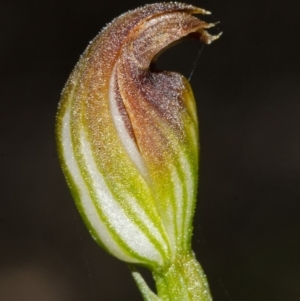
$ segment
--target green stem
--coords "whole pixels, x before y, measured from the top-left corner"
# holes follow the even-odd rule
[[[205,275],[200,265],[196,259],[193,253],[178,256],[176,261],[167,268],[163,270],[153,272],[153,274],[156,284],[158,295],[161,301],[212,301],[207,280]]]

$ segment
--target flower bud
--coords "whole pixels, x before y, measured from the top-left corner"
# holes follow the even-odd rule
[[[66,178],[78,208],[93,238],[107,251],[122,260],[145,265],[153,270],[169,265],[181,253],[190,253],[191,226],[196,198],[198,163],[198,128],[194,98],[189,83],[182,75],[172,72],[149,72],[149,66],[155,55],[171,43],[191,33],[196,33],[203,42],[209,43],[216,38],[208,34],[205,29],[212,26],[191,15],[196,13],[207,14],[208,12],[190,5],[177,3],[163,3],[147,5],[122,15],[107,26],[90,44],[74,69],[63,91],[58,113],[56,130],[60,157]]]

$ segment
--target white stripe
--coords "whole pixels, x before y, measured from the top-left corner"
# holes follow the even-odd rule
[[[77,163],[74,157],[72,141],[70,131],[70,108],[65,113],[62,123],[61,135],[62,140],[63,156],[68,169],[79,191],[80,200],[84,211],[87,218],[98,235],[101,241],[113,255],[117,257],[122,260],[129,262],[136,262],[135,259],[130,257],[124,253],[122,249],[115,243],[102,220],[101,220],[91,199],[83,178],[81,174]]]
[[[159,229],[155,225],[152,220],[151,221],[144,211],[146,210],[142,207],[140,205],[135,198],[129,195],[125,196],[124,197],[124,201],[129,204],[129,205],[132,209],[139,217],[142,222],[151,233],[158,241],[162,247],[166,254],[168,252],[167,243],[163,238],[161,233]],[[157,214],[157,218],[160,223],[160,218]]]
[[[130,248],[141,256],[161,264],[162,263],[162,259],[158,251],[148,238],[130,218],[125,213],[117,201],[115,201],[108,187],[107,186],[103,177],[98,170],[93,155],[89,141],[88,141],[84,130],[80,130],[80,139],[82,154],[89,174],[88,178],[92,181],[94,190],[98,200],[97,207],[101,209],[101,210],[118,234],[127,244]]]
[[[184,222],[184,227],[186,236],[188,233],[189,226],[193,212],[192,213],[194,202],[197,200],[194,200],[195,195],[194,178],[192,174],[192,169],[185,155],[181,152],[179,155],[179,160],[181,169],[183,172],[184,178],[184,182],[183,184],[186,188],[187,193],[187,197],[186,201],[187,205],[185,210],[186,212],[186,219]]]
[[[148,180],[148,174],[146,166],[144,160],[141,155],[134,141],[127,131],[122,117],[120,114],[115,97],[114,88],[115,85],[116,67],[114,67],[110,80],[109,89],[109,100],[112,119],[114,123],[117,132],[120,140],[125,150],[136,167],[144,178],[144,179]]]
[[[182,240],[182,236],[183,216],[183,191],[182,187],[183,183],[181,182],[175,167],[174,165],[171,171],[171,177],[174,189],[175,198],[177,211],[176,215],[177,227],[177,232],[179,236],[177,239]]]
[[[167,199],[163,201],[165,201],[167,205],[165,210],[162,215],[163,215],[163,217],[164,227],[168,235],[169,240],[171,245],[171,250],[173,258],[174,257],[176,250],[176,244],[175,227],[174,220],[175,216],[172,204],[172,200],[168,199]]]

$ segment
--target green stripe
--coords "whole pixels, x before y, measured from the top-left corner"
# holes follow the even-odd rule
[[[83,179],[90,193],[90,197],[102,222],[106,225],[106,228],[111,237],[124,253],[128,256],[134,259],[138,259],[140,261],[144,261],[146,266],[156,266],[157,263],[146,258],[133,251],[125,242],[123,239],[118,236],[116,232],[110,224],[104,217],[104,215],[95,204],[95,199],[97,199],[91,192],[91,187],[85,176],[88,172],[83,171],[79,163],[77,162],[81,160],[76,160]],[[93,234],[97,239],[98,244],[110,253],[111,253],[101,240],[95,229],[93,228],[86,215],[80,198],[79,188],[77,187],[73,178],[65,163],[63,156],[63,147],[61,142],[62,138],[60,133],[58,133],[58,143],[62,159],[63,167],[64,171],[69,183],[72,194],[75,200],[75,202],[86,224]],[[66,97],[66,95],[64,95],[61,105],[60,111],[57,118],[58,124],[57,128],[60,132],[62,128],[62,121],[67,109],[68,109],[68,105],[70,106],[71,99]],[[73,94],[77,90],[78,86],[76,85],[72,90],[65,93]],[[70,110],[70,118],[69,131],[71,129],[71,125],[73,118]],[[71,131],[71,137],[73,146],[75,146],[74,141],[77,138],[73,136]],[[76,153],[73,148],[74,156],[76,159]]]
[[[184,172],[179,168],[180,164],[178,164],[177,167],[176,171],[180,182],[182,187],[182,223],[180,231],[181,233],[181,243],[180,245],[181,249],[185,249],[184,246],[186,244],[185,239],[185,226],[186,212],[187,192],[187,188],[185,184]]]
[[[91,198],[97,211],[103,222],[106,226],[111,236],[119,246],[122,249],[129,254],[151,266],[156,266],[157,262],[150,260],[146,257],[140,255],[136,252],[132,250],[123,238],[118,234],[105,215],[99,207],[95,205],[97,203],[101,205],[101,200],[99,200],[95,192],[95,189],[92,183],[92,181],[88,180],[90,177],[88,169],[85,164],[83,156],[81,153],[81,149],[74,147],[73,149],[76,160],[79,166],[80,171],[88,189]],[[72,124],[71,126],[71,133],[73,145],[80,143],[77,138],[76,131],[75,134]],[[125,208],[118,202],[123,211],[125,215],[130,217],[132,215],[134,216],[131,209],[126,212],[126,209],[130,208]],[[152,244],[157,247],[153,242],[149,239]],[[162,254],[161,254],[163,259],[166,257]],[[145,234],[142,230],[141,232]]]
[[[151,232],[152,231],[148,227],[139,216],[138,213],[134,212],[131,206],[124,201],[123,197],[126,193],[128,196],[132,196],[132,193],[124,190],[124,188],[122,191],[124,194],[119,194],[113,191],[110,186],[105,180],[105,178],[99,169],[99,166],[96,166],[99,173],[101,175],[113,198],[119,205],[123,211],[123,212],[139,229],[149,240],[156,249],[159,252],[165,262],[168,258],[170,253],[170,249],[169,242],[166,236],[163,228],[157,230],[160,235],[162,240],[162,241],[168,249],[166,251],[163,249],[162,244]],[[157,221],[153,220],[149,215],[144,209],[139,199],[134,196],[132,197],[139,203],[140,207],[143,211],[149,220],[152,222],[153,226],[158,227]],[[84,163],[84,159],[82,159],[81,163],[85,170],[88,178],[88,169]],[[99,200],[95,193],[95,198]],[[89,140],[90,145],[92,146]],[[95,161],[96,162],[95,158],[93,158]],[[91,150],[93,152],[92,147]]]
[[[182,183],[183,193],[183,214],[182,218],[183,220],[182,227],[181,232],[182,230],[182,237],[181,246],[182,250],[186,250],[190,248],[190,240],[191,234],[190,236],[189,229],[191,228],[192,224],[193,211],[194,209],[196,200],[195,195],[195,188],[196,190],[195,183],[196,180],[195,175],[194,164],[192,164],[190,156],[187,152],[187,150],[183,149],[183,155],[187,161],[188,165],[189,163],[188,170],[190,166],[190,169],[192,182],[192,187],[194,187],[194,192],[190,199],[188,199],[188,185],[186,185],[187,181],[187,178],[184,170],[180,163],[179,165],[178,163],[178,168],[177,170],[180,181]],[[191,216],[187,216],[187,210],[188,206],[192,201],[191,211]],[[187,219],[189,219],[188,223],[189,227],[186,227]],[[178,157],[178,161],[179,163],[179,159]]]
[[[123,181],[126,179],[126,186],[123,182],[119,183],[114,182],[113,184],[118,184],[119,187],[113,189],[113,185],[108,184],[104,176],[99,163],[97,165],[97,157],[95,157],[95,151],[88,133],[85,119],[81,120],[86,136],[90,144],[91,150],[97,169],[110,191],[113,197],[118,203],[123,210],[124,214],[132,220],[133,220],[136,226],[138,226],[139,230],[145,234],[149,240],[158,251],[165,261],[170,257],[171,249],[168,237],[161,223],[161,219],[157,212],[153,211],[156,209],[154,199],[152,202],[154,206],[149,206],[149,198],[152,198],[152,193],[150,193],[149,188],[142,177],[126,151],[125,151],[124,147],[120,141],[114,126],[111,127],[115,132],[115,138],[118,143],[119,148],[122,152],[121,158],[122,162],[126,161],[126,164],[123,163],[118,166],[119,176]],[[121,191],[127,194],[127,196],[133,196],[148,219],[157,229],[163,243],[166,247],[166,252],[164,249],[161,242],[151,234],[151,230],[143,222],[139,215],[133,211],[131,207],[124,202],[123,195],[115,191]],[[135,196],[137,188],[137,184],[139,190],[144,189],[137,199]],[[80,111],[83,117],[84,115],[84,107]],[[148,189],[141,188],[145,185],[146,184]],[[128,176],[134,174],[129,180]],[[146,194],[148,198],[143,196]],[[121,169],[122,165],[124,169]],[[88,168],[85,168],[88,172]]]
[[[94,191],[95,190],[90,180],[86,180],[89,176],[88,172],[81,158],[81,154],[77,152],[73,149],[76,160],[79,166],[80,172],[89,192],[90,198],[95,207],[97,213],[102,221],[106,226],[109,233],[111,237],[120,248],[127,254],[134,259],[142,261],[147,265],[152,266],[157,266],[157,263],[148,259],[148,258],[140,255],[136,252],[132,250],[122,237],[119,236],[116,231],[100,208],[96,205],[99,200],[96,195]],[[98,202],[100,204],[102,202]]]
[[[60,112],[60,113],[57,117],[56,122],[57,126],[56,127],[56,136],[58,151],[59,156],[64,175],[67,181],[68,186],[70,190],[76,206],[83,219],[86,226],[89,230],[92,235],[95,239],[98,244],[106,251],[111,254],[111,252],[107,248],[102,242],[97,232],[92,225],[86,215],[83,207],[81,202],[79,189],[76,185],[74,180],[67,166],[66,161],[64,157],[64,153],[63,146],[61,142],[62,138],[62,122],[63,116],[61,115],[62,111],[64,113],[66,109],[65,106],[64,107]]]

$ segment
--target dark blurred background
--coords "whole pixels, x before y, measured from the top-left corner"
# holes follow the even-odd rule
[[[221,21],[214,32],[223,31],[221,39],[209,46],[204,46],[191,81],[196,96],[201,127],[201,167],[198,204],[194,225],[193,247],[207,274],[215,301],[265,301],[300,300],[300,108],[300,4],[299,0],[274,1],[240,0],[191,0],[190,3],[212,11],[213,15],[205,19],[212,22]],[[108,255],[96,245],[87,232],[75,208],[61,171],[57,156],[54,135],[54,119],[61,91],[73,67],[89,42],[104,25],[120,14],[146,3],[141,1],[99,1],[92,0],[54,1],[13,1],[1,0],[0,13],[0,73],[0,127],[1,133],[0,156],[1,187],[0,210],[0,301],[51,301],[142,300],[125,264]],[[157,64],[161,68],[178,71],[189,77],[199,49],[199,42],[187,41],[164,53]]]

